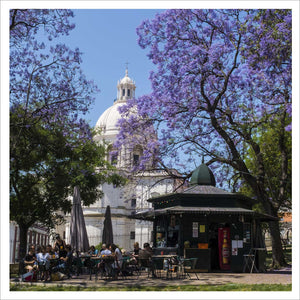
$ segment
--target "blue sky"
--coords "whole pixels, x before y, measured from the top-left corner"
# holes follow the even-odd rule
[[[150,70],[155,68],[147,56],[147,50],[141,49],[137,42],[136,26],[137,28],[144,19],[150,19],[154,17],[156,13],[162,12],[162,10],[146,9],[79,9],[74,10],[75,16],[72,20],[76,26],[71,32],[69,36],[63,38],[64,43],[72,48],[78,47],[83,54],[83,61],[82,68],[88,79],[94,80],[101,91],[96,96],[96,100],[85,119],[90,120],[90,125],[94,126],[100,116],[106,109],[112,105],[117,93],[117,81],[125,76],[126,61],[128,64],[129,77],[135,80],[137,88],[135,93],[137,97],[150,92],[151,85],[148,79]]]

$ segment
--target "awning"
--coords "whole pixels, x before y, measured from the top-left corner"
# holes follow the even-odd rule
[[[263,221],[267,221],[278,220],[278,218],[268,215],[259,213],[252,210],[236,207],[195,207],[173,206],[175,207],[170,207],[159,209],[154,210],[154,209],[138,212],[137,212],[129,217],[135,219],[149,220],[153,221],[156,216],[172,214],[179,214],[183,213],[192,214],[204,214],[208,215],[217,214],[227,214],[234,215],[232,214],[241,215],[249,215],[253,216],[253,218],[262,220]]]

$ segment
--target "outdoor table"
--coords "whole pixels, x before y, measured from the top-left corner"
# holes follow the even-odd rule
[[[166,255],[161,254],[163,255],[154,255],[152,256],[152,260],[162,260],[163,262],[163,269],[167,271],[167,280],[168,278],[172,279],[172,272],[175,272],[175,268],[177,268],[177,270],[179,270],[180,263],[178,260],[178,263],[174,263],[172,262],[172,258],[176,258],[177,260],[177,254],[164,254]],[[177,278],[178,276],[178,272],[177,273]]]
[[[99,262],[99,263],[103,263],[103,269],[101,269],[102,273],[101,275],[103,276],[103,275],[107,277],[112,277],[113,273],[113,270],[112,265],[115,260],[115,257],[111,255],[101,255],[103,256],[95,257],[94,260]],[[95,270],[95,279],[97,279],[99,269],[98,266],[98,262],[96,265],[97,267]],[[104,274],[103,272],[104,270]]]
[[[256,263],[257,258],[258,260],[257,254],[258,256],[258,251],[266,251],[266,248],[253,248],[254,259],[254,263]],[[256,267],[255,265],[255,269],[257,270],[258,273],[259,271]]]
[[[90,256],[89,259],[90,260],[88,265],[89,269],[90,279],[91,280],[92,274],[93,268],[95,272],[95,279],[97,279],[98,265],[98,264],[101,260],[103,258],[96,256]]]
[[[153,255],[152,258],[168,258],[177,257],[177,254],[172,254],[174,255],[170,254],[165,254],[167,255]]]
[[[81,264],[87,267],[89,275],[90,275],[90,280],[91,280],[93,268],[96,266],[97,266],[97,261],[100,261],[100,257],[93,256],[87,255],[83,255],[79,256],[79,258],[81,260]]]
[[[257,251],[264,251],[267,249],[263,248],[251,248],[249,254],[244,254],[244,263],[243,272],[245,272],[248,267],[251,274],[253,271],[253,270],[258,273],[259,272],[256,266],[256,259]]]

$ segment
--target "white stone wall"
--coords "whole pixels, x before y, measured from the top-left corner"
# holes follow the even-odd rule
[[[136,179],[134,183],[131,183],[123,187],[119,187],[115,188],[111,185],[105,184],[103,186],[104,195],[102,199],[98,199],[94,204],[89,207],[83,207],[83,211],[90,245],[98,245],[102,240],[103,225],[106,206],[110,205],[111,210],[114,239],[114,243],[127,250],[133,250],[133,244],[136,240],[141,246],[146,242],[152,243],[152,238],[151,234],[153,230],[153,226],[152,222],[139,220],[129,219],[128,216],[130,216],[132,212],[151,209],[152,204],[147,201],[153,193],[165,194],[173,191],[173,181],[169,179],[163,181],[156,185],[154,185],[161,176],[153,176],[156,174],[151,174],[151,176],[145,176]],[[70,244],[70,218],[68,216],[66,226],[66,242]],[[131,201],[134,197],[136,200],[136,207],[131,207]],[[132,240],[130,233],[135,231],[135,238]]]

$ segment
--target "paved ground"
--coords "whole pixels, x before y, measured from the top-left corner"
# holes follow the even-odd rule
[[[251,273],[253,274],[245,273],[198,273],[199,280],[197,280],[194,274],[191,273],[192,279],[187,278],[181,279],[172,279],[172,280],[164,278],[160,279],[156,278],[148,278],[145,273],[137,278],[137,276],[129,276],[125,279],[120,278],[116,280],[111,280],[97,279],[96,281],[94,275],[91,280],[89,279],[89,275],[83,275],[75,276],[71,279],[53,282],[34,282],[33,284],[44,285],[64,285],[87,286],[109,286],[113,287],[117,285],[120,286],[155,286],[178,285],[194,285],[205,284],[218,285],[234,283],[243,284],[292,284],[292,272],[290,267],[276,271],[270,271],[263,273]],[[16,282],[16,279],[12,279],[11,282]],[[23,284],[30,284],[32,283],[20,283]]]

